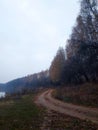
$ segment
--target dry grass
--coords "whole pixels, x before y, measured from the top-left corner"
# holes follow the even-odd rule
[[[70,102],[75,104],[87,106],[94,107],[98,107],[98,84],[90,83],[89,84],[85,84],[78,86],[73,86],[75,87],[70,86],[64,87],[61,88],[61,87],[57,89],[57,92],[55,93],[55,97],[66,102]]]

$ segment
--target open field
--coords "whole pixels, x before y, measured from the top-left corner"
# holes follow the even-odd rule
[[[40,126],[43,120],[43,110],[40,108],[39,108],[33,103],[34,95],[30,94],[30,95],[21,96],[18,100],[18,98],[15,99],[14,97],[14,100],[10,99],[7,101],[1,101],[0,104],[0,130],[39,130],[40,128]]]

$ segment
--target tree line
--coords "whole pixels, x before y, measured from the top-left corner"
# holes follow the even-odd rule
[[[20,78],[10,81],[5,84],[1,84],[0,87],[0,91],[4,91],[4,92],[12,94],[13,93],[24,93],[31,92],[38,89],[50,86],[51,83],[49,75],[49,71],[47,70],[43,71],[41,71],[41,72],[30,75]]]
[[[82,0],[80,4],[81,4],[81,6],[79,14],[76,21],[76,25],[73,27],[72,32],[68,40],[67,39],[67,44],[66,49],[60,48],[59,49],[51,64],[49,71],[50,75],[50,79],[51,79],[53,84],[79,84],[84,82],[97,81],[98,81],[98,1],[96,0]]]

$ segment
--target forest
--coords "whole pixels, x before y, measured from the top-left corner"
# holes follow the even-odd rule
[[[53,83],[60,84],[80,84],[86,82],[97,82],[98,80],[98,9],[97,0],[89,1],[91,0],[82,0],[81,5],[80,13],[79,14],[76,21],[76,25],[73,27],[72,32],[68,40],[67,41],[67,45],[66,49],[60,48],[59,49],[51,64],[49,72],[50,72],[50,76],[52,80]]]

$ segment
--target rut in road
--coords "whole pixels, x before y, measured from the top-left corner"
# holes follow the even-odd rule
[[[52,95],[53,90],[51,89],[49,90],[48,90],[44,92],[40,95],[37,97],[36,102],[36,103],[41,105],[47,108],[48,109],[56,111],[60,113],[66,114],[71,116],[76,117],[80,119],[87,120],[89,120],[97,124],[98,124],[98,108],[92,108],[86,107],[75,105],[69,103],[65,103],[56,99],[53,98]]]

